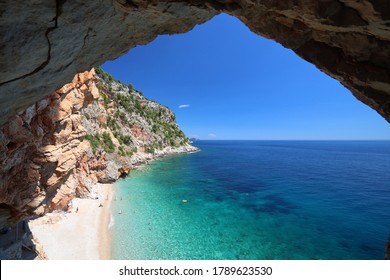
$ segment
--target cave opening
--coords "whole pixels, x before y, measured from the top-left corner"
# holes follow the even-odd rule
[[[299,57],[292,51],[284,48],[278,44],[252,33],[236,18],[222,14],[204,24],[185,34],[170,36],[161,36],[146,46],[138,47],[115,61],[105,63],[102,68],[127,84],[130,83],[147,97],[166,105],[176,112],[178,123],[187,135],[192,138],[205,140],[388,140],[390,133],[387,122],[375,112],[353,97],[344,86]],[[289,190],[282,194],[272,195],[266,198],[268,202],[261,206],[252,206],[254,212],[275,215],[290,215],[297,209],[307,207],[295,202],[290,203]],[[315,201],[320,205],[327,193],[338,193],[344,184],[335,181],[323,189],[318,188],[323,183],[312,178],[317,161],[313,156],[313,162],[301,174],[287,175],[295,178],[308,176],[309,183],[303,187],[315,192],[309,199],[309,204]],[[243,185],[230,186],[236,177],[243,173],[236,163],[239,159],[239,155],[225,165],[230,166],[228,180],[224,180],[224,192],[228,193],[233,189],[238,189],[240,194],[253,196],[267,188],[264,182],[256,182],[259,192]],[[355,244],[350,240],[339,241],[347,251],[358,249],[365,252],[375,251],[365,240]],[[255,151],[253,161],[246,164],[244,169],[253,171],[250,175],[263,172],[271,163],[256,166]],[[211,148],[217,150],[217,144],[213,147],[210,141],[200,147],[209,152]],[[283,168],[286,160],[283,153],[278,164],[283,171],[292,167]],[[382,228],[380,248],[385,242],[387,230]],[[326,165],[332,166],[341,159],[335,156]],[[213,170],[208,163],[202,162],[203,169]],[[230,152],[226,152],[220,162],[225,162]],[[355,149],[346,144],[341,150]],[[296,166],[304,163],[297,156]],[[279,171],[274,174],[276,178],[283,177]],[[214,199],[223,203],[222,195]],[[325,215],[319,219],[325,221],[330,218]],[[336,175],[329,173],[326,181]],[[237,148],[231,143],[230,151]],[[369,210],[375,212],[373,203]],[[386,192],[382,199],[389,199]],[[340,169],[340,177],[346,175]],[[211,178],[205,177],[201,179],[206,181]],[[283,182],[287,186],[290,182]]]
[[[374,111],[353,97],[344,86],[298,56],[292,51],[273,41],[254,34],[236,18],[225,14],[220,14],[202,25],[198,25],[190,32],[178,35],[161,35],[147,46],[139,46],[117,59],[104,63],[101,67],[126,84],[130,83],[143,92],[148,97],[170,107],[176,113],[178,123],[190,138],[213,139],[311,140],[389,139],[390,129],[387,122]]]
[[[379,116],[347,94],[339,84],[279,45],[251,33],[235,18],[222,14],[202,26],[198,26],[190,33],[169,37],[165,35],[144,47],[137,47],[129,53],[135,56],[126,62],[128,69],[104,64],[103,68],[125,83],[132,83],[148,97],[157,100],[173,109],[182,128],[189,137],[213,140],[240,139],[311,139],[388,139],[389,129],[386,122]],[[135,45],[148,43],[155,35],[184,32],[194,24],[211,15],[198,10],[211,8],[190,0],[191,6],[182,14],[183,3],[170,3],[165,7],[154,3],[149,7],[131,7],[131,11],[110,7],[118,1],[107,1],[108,5],[96,4],[77,6],[76,2],[58,1],[55,14],[56,26],[48,29],[45,19],[54,17],[36,15],[34,25],[20,16],[20,25],[3,25],[8,34],[18,34],[18,40],[5,46],[7,50],[20,49],[22,54],[13,60],[4,60],[6,70],[14,69],[2,77],[6,82],[2,84],[2,118],[25,108],[67,81],[77,72],[88,69],[92,66],[119,55]],[[227,10],[241,18],[247,17],[246,24],[260,34],[266,32],[273,38],[299,53],[303,57],[343,83],[361,100],[388,118],[387,84],[386,55],[382,55],[386,49],[386,34],[381,37],[377,13],[365,23],[371,28],[368,35],[356,23],[354,16],[346,21],[337,22],[345,7],[340,5],[324,14],[316,13],[316,5],[303,8],[287,3],[275,4],[277,9],[285,11],[292,8],[291,18],[284,18],[283,13],[275,14],[271,6],[258,8],[273,22],[269,25],[257,21],[257,14],[247,7],[239,12],[240,7],[213,7],[219,10]],[[264,205],[249,205],[251,210],[271,214],[291,214],[297,209],[283,194],[264,196]],[[387,185],[387,175],[372,168],[377,165],[366,162],[365,167],[358,167],[371,173],[357,172],[355,179],[366,174],[369,179],[381,178],[383,186]],[[352,236],[346,234],[340,245],[345,248],[357,248],[361,251],[373,250],[366,235],[353,245],[344,242]],[[361,228],[358,223],[352,232],[358,232],[363,228],[370,228],[371,223],[385,212],[380,210],[364,220],[369,222]],[[387,229],[385,225],[372,234],[372,240],[376,240],[378,231],[382,237],[375,250],[378,256],[382,253],[383,233]],[[363,205],[356,203],[357,210],[364,206],[364,213],[355,212],[361,215],[368,213],[378,205],[374,199],[369,206],[364,198]],[[297,37],[295,41],[283,40],[283,36],[296,35],[308,29],[315,35]],[[376,48],[368,52],[350,43],[359,40]],[[34,179],[38,172],[38,165],[28,163],[31,172],[25,178]],[[44,61],[45,71],[32,67],[41,57]],[[387,206],[386,187],[377,200]],[[84,12],[85,7],[94,12],[74,17],[74,11]],[[337,195],[344,185],[329,184]],[[22,34],[15,33],[24,27],[26,22],[32,29]],[[34,191],[35,184],[25,192],[19,192],[28,198]],[[340,168],[336,168],[329,178],[338,180]],[[358,188],[351,184],[352,191],[338,197],[350,197]],[[347,32],[331,32],[335,27],[349,28]],[[315,17],[305,22],[308,17],[296,18],[301,12]],[[20,207],[29,203],[33,209],[37,205],[24,198]],[[42,34],[32,41],[24,40],[32,34]],[[315,228],[323,236],[323,231],[328,225]],[[386,170],[387,160],[377,164]],[[192,200],[180,199],[191,206]],[[7,150],[16,147],[10,141]],[[77,118],[72,123],[73,128],[77,127]],[[331,67],[336,62],[340,62],[340,67]],[[11,134],[15,132],[6,127],[5,131]],[[184,28],[177,28],[178,22],[183,24]],[[130,26],[133,32],[126,38]],[[269,161],[263,165],[269,168]],[[26,116],[25,122],[32,120]],[[362,12],[360,5],[356,9]],[[153,24],[157,18],[159,24]],[[281,162],[285,162],[284,153]],[[64,164],[64,169],[71,166]],[[66,41],[73,44],[62,44]]]

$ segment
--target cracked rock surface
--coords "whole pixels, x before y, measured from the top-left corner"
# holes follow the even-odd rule
[[[187,32],[197,24],[204,23],[217,14],[223,12],[236,16],[254,32],[260,35],[274,40],[291,49],[304,59],[312,63],[325,73],[338,80],[351,91],[354,96],[374,109],[390,122],[390,3],[386,0],[363,0],[359,1],[343,0],[287,0],[283,1],[263,0],[171,0],[167,1],[153,0],[130,0],[68,1],[64,0],[50,1],[37,0],[29,1],[8,1],[0,1],[0,32],[1,36],[0,61],[0,124],[4,123],[10,116],[25,109],[71,80],[75,74],[89,69],[110,59],[115,59],[137,45],[147,44],[160,34],[171,34]]]
[[[0,124],[4,124],[8,117],[25,109],[63,85],[71,81],[75,74],[89,69],[109,59],[113,59],[123,54],[136,45],[145,44],[153,40],[158,34],[175,33],[182,33],[191,30],[196,23],[202,23],[210,19],[217,12],[178,2],[169,3],[164,2],[152,4],[148,7],[130,8],[125,4],[110,0],[90,1],[66,1],[62,0],[52,1],[35,0],[22,2],[18,1],[0,1],[0,31],[1,37],[0,58]],[[125,3],[130,1],[120,1]]]

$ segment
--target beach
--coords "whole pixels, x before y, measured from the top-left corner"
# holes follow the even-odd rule
[[[93,190],[97,195],[95,199],[91,198],[76,198],[72,200],[72,207],[66,212],[54,212],[29,222],[29,226],[35,239],[41,244],[49,260],[72,260],[76,259],[83,260],[87,260],[110,259],[110,242],[109,227],[111,213],[110,208],[111,203],[114,192],[114,185],[108,184],[97,184]]]

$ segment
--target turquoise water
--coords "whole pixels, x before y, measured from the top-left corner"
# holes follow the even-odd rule
[[[130,177],[120,182],[113,205],[112,254],[114,259],[383,259],[385,245],[390,228],[390,141],[199,141],[194,144],[202,149],[200,153],[172,156],[155,161],[138,171],[132,172]]]

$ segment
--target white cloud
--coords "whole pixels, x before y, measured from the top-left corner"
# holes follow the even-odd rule
[[[187,104],[182,104],[184,105],[179,105],[178,108],[187,108],[191,106]]]
[[[208,135],[210,138],[214,138],[218,136],[217,135],[213,133],[209,133]]]

